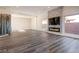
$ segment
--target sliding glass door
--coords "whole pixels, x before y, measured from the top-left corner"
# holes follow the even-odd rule
[[[12,20],[10,18],[11,16],[7,14],[0,14],[0,35],[10,34],[11,30],[11,25],[10,22],[11,24],[10,20]]]
[[[74,34],[78,34],[79,36],[79,15],[73,15],[71,16],[66,16],[65,19],[65,32],[67,33]]]
[[[12,16],[8,15],[6,17],[6,33],[10,34],[11,32],[11,17]]]
[[[1,13],[0,16],[0,35],[2,35],[2,22]]]

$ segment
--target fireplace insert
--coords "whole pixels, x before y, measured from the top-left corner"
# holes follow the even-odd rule
[[[56,32],[60,32],[60,28],[50,27],[49,30],[50,31]]]

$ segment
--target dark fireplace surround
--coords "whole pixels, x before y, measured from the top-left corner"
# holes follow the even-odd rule
[[[49,28],[48,26],[49,30],[49,31],[58,32],[60,32],[60,16],[56,17],[53,17],[48,19],[49,25],[48,24]]]

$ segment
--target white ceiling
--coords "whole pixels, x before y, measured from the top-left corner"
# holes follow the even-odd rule
[[[23,14],[31,16],[36,16],[44,14],[51,10],[59,7],[60,6],[49,6],[51,7],[45,6],[5,6],[0,8],[5,8],[10,10],[12,13],[16,13]]]

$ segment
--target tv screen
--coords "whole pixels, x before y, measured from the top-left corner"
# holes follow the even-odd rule
[[[50,18],[49,21],[49,25],[60,25],[60,17],[52,17],[54,18]]]

